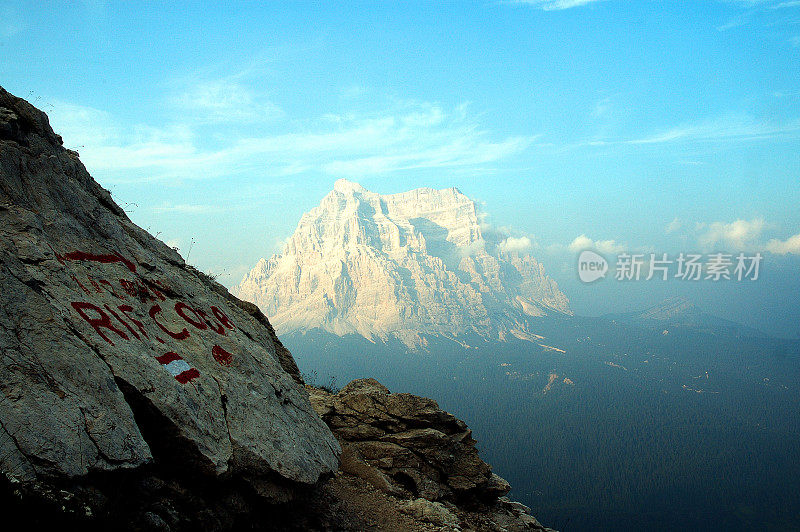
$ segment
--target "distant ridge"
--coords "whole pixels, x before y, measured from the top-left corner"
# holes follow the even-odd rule
[[[702,314],[699,308],[690,301],[684,297],[676,296],[664,300],[659,304],[649,308],[639,314],[638,317],[643,319],[660,320],[685,319],[689,317],[696,318]]]
[[[706,330],[712,332],[723,332],[737,336],[752,337],[770,337],[766,333],[751,327],[704,312],[693,302],[683,296],[676,296],[665,299],[658,304],[641,311],[635,311],[630,313],[610,314],[605,317],[618,320],[634,320],[643,325],[655,327],[680,326]]]

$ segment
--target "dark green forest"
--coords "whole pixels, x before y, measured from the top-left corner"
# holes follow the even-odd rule
[[[737,335],[734,330],[673,326],[667,330],[603,318],[542,319],[536,326],[547,339],[541,342],[564,349],[564,354],[529,342],[488,342],[479,338],[464,338],[468,349],[444,338],[429,338],[428,351],[412,352],[397,342],[373,344],[358,336],[340,338],[317,331],[284,338],[303,371],[324,383],[342,385],[356,377],[373,376],[392,389],[433,397],[444,408],[466,421],[473,430],[483,458],[514,487],[511,496],[531,507],[538,520],[559,530],[682,529],[731,530],[800,530],[800,366],[797,341]]]

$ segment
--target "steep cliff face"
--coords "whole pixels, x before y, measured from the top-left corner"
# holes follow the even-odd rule
[[[310,406],[294,363],[259,310],[230,296],[224,288],[186,265],[178,254],[131,222],[103,188],[90,177],[74,152],[64,149],[43,113],[0,88],[0,350],[0,469],[18,480],[64,479],[145,466],[157,458],[207,478],[238,478],[265,495],[285,496],[276,485],[311,485],[337,469],[338,443]]]
[[[319,328],[338,335],[355,333],[371,339],[395,336],[411,347],[419,344],[425,334],[455,337],[471,333],[502,340],[507,334],[525,338],[531,335],[526,318],[551,313],[570,313],[568,300],[534,257],[506,250],[505,242],[485,238],[476,203],[456,189],[434,190],[423,188],[400,194],[380,195],[341,179],[319,205],[304,215],[281,255],[261,260],[232,293],[256,304],[268,315],[280,334]]]

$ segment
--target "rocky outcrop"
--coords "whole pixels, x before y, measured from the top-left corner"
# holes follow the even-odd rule
[[[491,473],[491,468],[479,458],[471,432],[462,421],[441,410],[433,400],[404,393],[394,394],[372,378],[352,381],[334,396],[320,389],[311,389],[311,402],[322,418],[345,445],[345,450],[353,458],[376,469],[371,475],[378,485],[394,492],[406,492],[429,500],[494,499],[507,493],[510,488],[506,482]],[[343,467],[347,468],[347,460],[343,460]]]
[[[394,501],[393,507],[402,514],[411,515],[418,523],[426,523],[449,530],[545,530],[530,514],[530,509],[505,497],[510,488],[509,484],[491,471],[491,467],[480,459],[471,432],[464,422],[441,410],[433,400],[405,393],[393,393],[373,379],[361,379],[351,382],[336,394],[317,388],[309,387],[311,402],[316,410],[340,440],[343,450],[340,475],[358,478]]]
[[[94,475],[161,465],[201,479],[243,482],[255,493],[274,501],[286,499],[295,487],[311,486],[337,469],[339,449],[336,440],[311,407],[294,362],[278,340],[265,317],[254,306],[232,297],[223,287],[186,264],[176,252],[132,223],[104,189],[91,178],[75,153],[65,149],[43,113],[0,88],[0,406],[0,470],[15,482],[62,482]]]
[[[425,345],[425,336],[461,337],[475,335],[502,341],[512,336],[529,340],[536,339],[527,318],[549,314],[571,314],[568,300],[536,259],[516,249],[520,241],[504,239],[483,224],[476,203],[456,189],[435,190],[424,188],[394,195],[378,195],[346,180],[339,180],[319,205],[303,216],[281,254],[260,261],[232,291],[239,297],[254,302],[268,315],[280,334],[303,332],[317,328],[339,335],[352,334],[384,340],[394,336],[413,349]]]

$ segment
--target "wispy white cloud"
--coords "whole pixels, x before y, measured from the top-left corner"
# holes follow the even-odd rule
[[[782,1],[769,7],[773,9],[777,9],[792,8],[800,7],[800,0],[788,0],[786,1]]]
[[[512,137],[499,142],[494,142],[465,132],[465,136],[442,139],[443,143],[438,145],[418,146],[401,146],[391,155],[379,155],[335,161],[324,165],[324,169],[328,174],[335,175],[363,176],[415,169],[472,166],[494,162],[524,150],[536,137]]]
[[[626,246],[622,244],[618,243],[614,240],[594,240],[588,237],[584,234],[582,234],[575,238],[568,246],[568,250],[572,252],[578,252],[589,249],[604,253],[613,254],[620,253],[626,250]]]
[[[678,231],[683,227],[683,223],[680,219],[676,217],[666,226],[665,231],[668,234],[674,233]]]
[[[605,135],[576,142],[566,146],[574,148],[622,146],[656,146],[674,143],[693,143],[700,142],[716,144],[725,143],[738,143],[772,139],[796,139],[800,137],[800,118],[793,118],[782,120],[771,120],[759,119],[743,112],[730,112],[721,115],[658,130],[637,137],[627,138],[609,135]],[[678,162],[687,165],[700,165],[705,163],[690,160]],[[536,146],[543,147],[546,143],[538,142]]]
[[[746,8],[754,8],[763,7],[773,9],[779,9],[800,6],[800,0],[723,0],[725,3],[739,5]]]
[[[741,5],[746,7],[750,7],[767,4],[777,1],[775,0],[719,0],[724,3],[731,4],[736,4]]]
[[[725,252],[767,252],[780,255],[793,254],[800,255],[800,234],[791,236],[785,240],[774,238],[766,241],[767,234],[777,226],[767,221],[762,217],[756,217],[749,220],[740,218],[733,221],[697,222],[692,225],[680,222],[678,218],[668,225],[667,233],[677,233],[683,239],[695,240],[700,249],[706,252],[718,251]],[[669,230],[673,224],[677,225],[674,231]]]
[[[65,144],[72,148],[88,145],[101,145],[114,142],[118,139],[118,131],[109,113],[93,108],[56,100],[48,110],[49,121],[54,130],[65,139]]]
[[[161,127],[155,127],[139,124],[127,129],[116,122],[110,113],[94,108],[58,101],[54,101],[48,113],[51,125],[55,131],[62,136],[67,147],[78,150],[84,163],[92,169],[105,170],[109,169],[122,170],[154,166],[160,164],[180,164],[179,159],[196,153],[193,143],[195,135],[189,126],[181,124],[172,124]]]
[[[697,242],[705,249],[712,249],[720,246],[737,251],[750,250],[760,247],[759,242],[767,224],[763,218],[755,218],[751,220],[738,219],[730,223],[720,222],[714,222],[707,224],[702,223],[695,226],[700,232]]]
[[[772,253],[781,255],[792,254],[800,255],[800,233],[785,240],[771,239],[766,245],[766,249]]]
[[[743,26],[748,23],[753,13],[747,12],[745,13],[737,14],[726,22],[717,26],[716,29],[720,32],[724,32],[736,28]]]
[[[719,117],[695,123],[686,124],[679,126],[641,138],[625,141],[629,144],[655,144],[688,141],[731,141],[750,140],[791,135],[800,133],[800,121],[797,120],[785,123],[774,123],[766,121],[758,120],[748,115],[739,113],[731,113]]]
[[[768,23],[764,18],[769,16],[769,13],[778,10],[783,10],[789,8],[800,8],[800,0],[724,0],[724,3],[730,4],[741,7],[745,11],[738,13],[726,22],[716,27],[716,29],[721,32],[744,26],[752,22],[762,20],[767,26],[773,26],[782,24],[786,21],[774,20],[774,16]]]
[[[327,115],[308,121],[284,121],[271,127],[275,132],[257,136],[244,134],[253,130],[229,125],[224,138],[210,148],[203,135],[205,125],[190,121],[159,126],[140,125],[126,129],[117,126],[109,113],[92,108],[58,102],[51,114],[54,128],[62,133],[67,146],[78,148],[84,162],[91,171],[115,172],[103,177],[106,182],[134,179],[199,179],[246,173],[264,175],[290,175],[313,171],[328,175],[359,177],[423,168],[459,168],[490,164],[523,151],[535,140],[536,136],[515,136],[500,138],[484,128],[460,106],[452,111],[427,102],[396,102],[381,112],[368,115],[355,113]],[[177,106],[192,105],[213,115],[237,108],[237,102],[253,102],[256,98],[242,94],[232,97],[219,106],[212,104],[216,87],[209,92],[202,90],[192,99],[177,98],[171,101]],[[214,123],[228,120],[233,114],[228,114]]]
[[[760,217],[749,219],[739,219],[729,222],[725,221],[686,223],[677,217],[666,226],[666,234],[677,234],[684,243],[693,241],[701,252],[727,252],[771,253],[778,255],[785,255],[789,254],[800,255],[800,232],[784,240],[773,238],[766,241],[766,234],[777,226]],[[537,247],[543,251],[555,255],[561,255],[566,252],[573,253],[590,250],[609,255],[616,255],[624,252],[645,254],[663,252],[653,246],[629,245],[613,240],[595,240],[582,233],[568,245],[556,244]]]
[[[521,5],[529,5],[547,11],[568,9],[582,6],[602,0],[511,0],[506,3]]]
[[[263,94],[258,93],[235,79],[227,78],[203,81],[194,84],[172,97],[172,102],[185,116],[196,119],[217,122],[262,122],[283,116],[283,111]]]
[[[520,237],[508,237],[499,244],[499,247],[502,252],[522,252],[530,250],[533,244],[530,238],[525,236]]]

